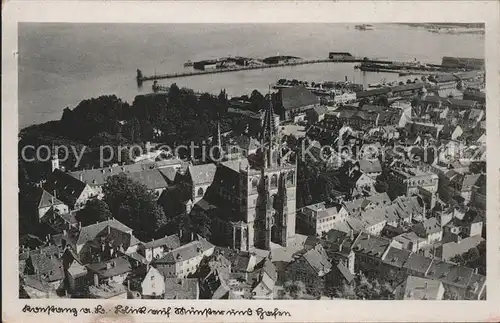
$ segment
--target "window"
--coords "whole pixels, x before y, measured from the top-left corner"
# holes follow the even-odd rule
[[[271,181],[271,188],[276,187],[277,187],[277,180],[278,182],[277,176],[275,173],[273,176],[272,174]]]
[[[151,280],[155,280],[153,279],[155,278],[152,274],[151,279]]]
[[[199,187],[201,188],[199,188],[197,193],[198,197],[202,197],[204,195],[204,191],[203,188]]]

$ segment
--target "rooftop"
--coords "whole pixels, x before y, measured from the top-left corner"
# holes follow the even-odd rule
[[[438,300],[440,288],[442,289],[442,285],[440,281],[432,279],[421,278],[414,276],[408,276],[404,284],[404,294],[403,299],[408,300]]]

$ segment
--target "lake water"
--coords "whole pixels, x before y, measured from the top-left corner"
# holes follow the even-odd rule
[[[354,55],[399,60],[417,60],[430,63],[440,63],[442,56],[484,57],[484,36],[469,34],[458,35],[430,33],[424,29],[400,25],[377,25],[374,31],[356,31],[353,25],[337,24],[54,24],[19,24],[19,127],[60,118],[63,109],[68,106],[72,109],[83,99],[109,94],[114,94],[131,103],[137,94],[151,92],[151,82],[146,82],[142,89],[138,89],[135,78],[137,67],[146,75],[184,71],[184,62],[227,56],[245,56],[262,58],[279,54],[296,56],[307,59],[326,58],[329,51],[346,51]],[[247,71],[162,80],[161,84],[169,85],[173,83],[200,91],[216,93],[225,88],[229,95],[249,94],[254,88],[266,92],[270,84],[281,78],[292,78],[316,82],[349,79],[362,84],[362,74],[350,64],[320,64]],[[396,79],[398,74],[366,73],[367,83]]]

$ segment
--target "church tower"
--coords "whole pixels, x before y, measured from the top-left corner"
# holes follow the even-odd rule
[[[51,171],[54,172],[55,170],[60,168],[60,164],[59,159],[57,152],[53,145],[52,150],[51,167]]]
[[[260,159],[260,173],[257,190],[257,196],[255,204],[255,220],[253,224],[254,238],[254,246],[260,249],[270,250],[272,243],[287,247],[289,239],[293,238],[295,234],[295,216],[296,202],[295,198],[296,186],[296,163],[290,164],[286,160],[282,160],[281,147],[281,138],[279,132],[279,125],[276,125],[275,117],[271,100],[264,114],[260,136],[261,145],[257,154]],[[253,180],[255,181],[256,175]]]
[[[222,161],[224,153],[223,151],[220,127],[220,123],[221,122],[217,121],[216,132],[213,137],[212,144],[212,146],[210,150],[211,155],[210,158],[214,160],[216,162]]]

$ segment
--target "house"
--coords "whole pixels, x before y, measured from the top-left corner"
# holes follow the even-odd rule
[[[80,262],[85,265],[94,261],[100,262],[107,258],[112,258],[114,254],[120,253],[131,252],[136,248],[139,242],[132,234],[132,229],[131,229],[115,219],[113,219],[82,227],[78,230],[64,230],[62,235],[58,237],[59,243],[63,249],[67,247],[71,247]]]
[[[27,281],[30,285],[25,286],[25,291],[32,297],[37,298],[41,294],[49,293],[54,294],[65,288],[63,282],[65,277],[64,273],[63,264],[60,258],[59,249],[55,246],[49,246],[30,252],[25,262],[24,271],[24,275],[28,277]]]
[[[325,116],[329,109],[325,106],[321,105],[320,106],[316,106],[306,112],[308,124],[314,124],[323,120]]]
[[[88,273],[87,268],[78,261],[76,256],[69,266],[65,271],[66,278],[67,282],[66,288],[68,292],[72,295],[79,295],[84,294],[86,286],[88,286]]]
[[[352,249],[355,254],[355,258],[356,270],[361,270],[371,268],[375,268],[379,267],[382,263],[382,259],[389,249],[391,245],[391,240],[383,237],[371,235],[365,232],[361,232],[356,238],[352,244]]]
[[[218,253],[224,256],[231,264],[231,273],[239,274],[239,277],[245,280],[249,279],[248,278],[248,274],[253,271],[257,263],[257,259],[255,254],[248,252],[240,251],[232,249],[227,248],[215,247],[214,252]]]
[[[439,181],[439,176],[432,172],[419,167],[405,166],[395,166],[390,168],[387,178],[389,188],[388,193],[390,197],[395,198],[401,195],[402,193],[408,196],[419,194],[419,187],[426,189],[429,193],[437,193]]]
[[[211,185],[213,181],[215,174],[217,168],[215,164],[209,163],[211,164],[197,165],[189,165],[187,171],[187,185],[191,192],[191,199],[194,204],[204,197],[207,190]]]
[[[57,298],[61,296],[61,292],[54,287],[54,285],[35,275],[25,275],[21,280],[21,285],[20,287],[25,294],[27,298],[34,299],[38,299]]]
[[[426,239],[426,243],[430,245],[438,241],[441,241],[443,236],[443,231],[438,221],[435,217],[425,219],[425,220],[417,224],[413,227],[413,231],[420,237]]]
[[[66,173],[68,175],[90,186],[100,199],[102,197],[102,187],[106,182],[109,177],[121,174],[129,174],[145,170],[154,169],[158,168],[156,164],[152,162],[147,163],[133,164],[129,165],[113,166],[101,168],[85,169],[78,171],[74,171]]]
[[[156,259],[162,258],[166,253],[174,249],[180,248],[180,240],[178,235],[174,234],[175,235],[166,236],[162,238],[150,241],[151,242],[141,243],[139,246],[137,252],[146,258],[147,261],[150,262]]]
[[[283,88],[279,90],[279,103],[281,107],[283,112],[281,116],[280,116],[282,120],[292,120],[294,117],[296,115],[304,112],[319,105],[319,101],[318,97],[309,90],[302,86],[297,86],[293,87]]]
[[[194,278],[186,278],[182,279],[176,278],[165,278],[165,290],[164,299],[199,299],[199,295],[200,293],[198,279]]]
[[[457,265],[450,263],[439,261],[433,261],[432,265],[430,266],[426,276],[429,278],[438,280],[442,282],[446,291],[454,292],[454,293],[458,294],[461,298],[465,298],[466,293],[469,286],[469,283],[474,273],[473,269]]]
[[[417,253],[411,253],[407,260],[403,266],[403,269],[410,275],[421,277],[425,277],[430,267],[433,262],[433,259]]]
[[[272,300],[274,297],[274,292],[275,286],[278,276],[276,268],[272,262],[270,258],[265,258],[257,264],[253,273],[254,279],[252,284],[251,297],[252,299],[265,300]]]
[[[145,186],[149,191],[154,193],[157,198],[161,195],[161,193],[169,186],[162,174],[158,169],[151,169],[149,170],[145,170],[128,174],[126,175],[133,180],[140,183]]]
[[[88,272],[88,279],[89,283],[97,287],[103,284],[109,285],[116,284],[120,285],[124,283],[127,277],[132,271],[132,267],[128,259],[124,256],[120,256],[103,262],[97,263],[89,264],[85,266]]]
[[[459,196],[464,199],[464,203],[468,203],[471,199],[472,195],[472,190],[478,180],[481,176],[481,174],[458,174],[452,178],[449,185],[452,195]]]
[[[305,234],[320,235],[324,232],[331,230],[336,222],[345,221],[348,215],[347,211],[344,206],[337,204],[327,208],[324,202],[306,206],[302,209],[297,218],[298,224]]]
[[[161,272],[156,268],[151,266],[147,272],[146,276],[144,278],[141,283],[141,295],[145,298],[154,298],[159,297],[164,295],[165,291],[165,279]]]
[[[437,280],[424,278],[413,276],[408,276],[408,278],[400,285],[396,288],[395,293],[395,299],[400,300],[442,300],[444,295],[444,287],[442,283]]]
[[[417,252],[419,250],[426,244],[426,240],[423,238],[418,237],[416,233],[412,231],[408,232],[406,232],[399,235],[393,238],[393,241],[396,241],[398,246],[402,249],[404,249],[409,250],[413,252]]]
[[[486,240],[479,235],[468,237],[457,242],[453,241],[441,244],[435,250],[435,256],[443,261],[450,261],[454,256],[462,255],[472,249],[477,247],[477,246]]]
[[[45,190],[40,188],[40,196],[38,206],[38,221],[42,221],[43,217],[50,211],[61,214],[68,213],[69,209],[67,205]]]
[[[214,246],[204,239],[196,240],[173,250],[167,253],[161,258],[154,261],[153,264],[166,278],[178,277],[179,278],[184,278],[196,272],[203,258],[212,255],[214,251]]]
[[[326,275],[331,271],[332,265],[329,260],[325,250],[322,246],[318,244],[313,248],[305,252],[302,251],[294,255],[294,260],[285,267],[285,281],[302,281],[305,285],[307,294],[314,295],[319,294],[324,284]]]
[[[55,192],[59,200],[70,208],[77,210],[83,208],[88,200],[98,196],[98,192],[79,179],[75,178],[68,173],[63,172],[59,169],[55,169],[48,179],[44,186],[44,189],[49,192]]]

